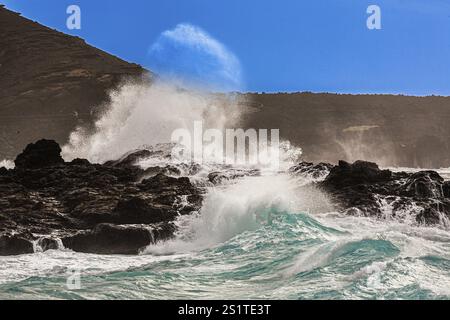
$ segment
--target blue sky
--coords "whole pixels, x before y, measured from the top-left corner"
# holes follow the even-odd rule
[[[339,92],[344,93],[398,93],[418,95],[440,94],[450,96],[450,2],[446,0],[269,0],[166,0],[162,1],[142,0],[121,1],[117,0],[0,0],[10,8],[20,12],[25,16],[58,30],[85,38],[91,44],[127,60],[141,64],[162,74],[191,78],[198,82],[219,83],[230,89],[272,92],[287,91]],[[79,5],[82,11],[82,29],[71,31],[66,29],[66,7],[71,4]],[[367,7],[372,3],[381,7],[382,30],[370,30],[366,27]]]

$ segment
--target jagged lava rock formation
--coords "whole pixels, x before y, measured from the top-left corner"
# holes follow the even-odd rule
[[[325,164],[314,165],[310,163],[301,163],[290,170],[297,174],[312,176],[324,176],[324,170],[331,168],[323,181],[317,183],[318,187],[325,191],[332,198],[337,210],[349,214],[387,218],[409,219],[412,215],[418,224],[447,224],[450,218],[450,181],[445,181],[436,171],[421,171],[413,173],[401,172],[393,172],[389,170],[382,170],[374,163],[363,161],[357,161],[352,164],[340,160],[338,166],[332,166]]]
[[[123,162],[113,162],[103,165],[90,163],[83,159],[76,159],[71,162],[64,162],[60,156],[61,149],[54,140],[41,140],[28,146],[16,159],[16,168],[12,170],[0,169],[0,255],[20,254],[33,252],[33,242],[44,250],[57,248],[60,239],[64,247],[83,252],[118,254],[136,254],[141,249],[151,243],[170,238],[175,230],[173,222],[178,215],[191,213],[199,209],[202,199],[200,190],[190,183],[189,178],[166,176],[167,168],[151,168],[150,172],[130,164],[129,159],[132,155],[125,158]]]

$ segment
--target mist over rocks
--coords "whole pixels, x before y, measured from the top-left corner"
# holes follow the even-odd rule
[[[392,172],[388,170],[380,170],[377,164],[375,163],[363,161],[357,161],[352,164],[345,161],[339,161],[338,165],[331,168],[329,174],[325,180],[325,184],[333,187],[337,189],[343,187],[382,182],[386,182],[392,178]]]

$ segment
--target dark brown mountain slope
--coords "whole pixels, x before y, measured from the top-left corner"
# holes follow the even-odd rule
[[[400,166],[432,168],[450,167],[450,97],[431,96],[427,97],[417,97],[394,95],[354,95],[299,93],[281,94],[246,94],[246,100],[251,100],[254,112],[247,115],[244,122],[246,127],[267,128],[280,128],[280,136],[303,148],[306,160],[315,162],[319,161],[336,162],[341,159],[352,161],[360,159],[374,161],[384,166]]]
[[[80,122],[92,118],[91,114],[97,106],[107,99],[107,90],[113,87],[125,76],[141,76],[145,70],[138,65],[129,63],[86,44],[82,39],[61,33],[29,20],[0,6],[0,159],[8,158],[12,159],[30,142],[43,137],[54,139],[61,143],[65,142],[70,131]]]

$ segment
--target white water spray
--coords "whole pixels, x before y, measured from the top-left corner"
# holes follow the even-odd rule
[[[115,159],[132,150],[159,143],[169,143],[173,130],[182,128],[191,130],[195,121],[203,121],[206,127],[223,129],[225,125],[230,125],[238,118],[240,108],[227,97],[204,93],[197,91],[189,91],[180,89],[168,84],[159,82],[151,85],[129,83],[110,93],[111,102],[102,116],[96,121],[94,132],[90,132],[85,128],[80,127],[71,134],[69,142],[63,149],[63,156],[67,161],[76,158],[86,158],[93,162],[102,162]]]
[[[9,169],[13,169],[15,166],[14,162],[11,160],[1,160],[0,163],[0,168],[5,167],[3,168]]]

